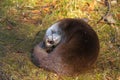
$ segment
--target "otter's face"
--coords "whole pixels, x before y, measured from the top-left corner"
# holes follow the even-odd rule
[[[62,36],[61,29],[59,27],[59,22],[58,22],[54,24],[49,28],[48,29],[46,32],[45,37],[45,43],[46,47],[50,48],[53,47],[57,46],[57,44],[59,44],[61,40]]]
[[[57,45],[57,43],[58,45],[61,40],[61,35],[57,34],[52,34],[47,36],[45,41],[46,45],[46,47],[52,47]]]

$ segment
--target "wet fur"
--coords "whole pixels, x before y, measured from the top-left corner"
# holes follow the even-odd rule
[[[99,50],[99,41],[96,33],[84,20],[80,19],[73,19],[67,18],[69,19],[64,19],[60,20],[59,28],[60,27],[62,29],[63,33],[62,39],[58,46],[56,47],[55,47],[53,51],[48,54],[45,50],[46,49],[41,48],[41,44],[36,45],[34,48],[32,55],[32,62],[37,66],[56,73],[59,75],[67,75],[69,76],[76,75],[84,71],[89,69],[95,62],[98,56]]]

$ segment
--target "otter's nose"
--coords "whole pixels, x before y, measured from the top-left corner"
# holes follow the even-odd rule
[[[54,41],[49,41],[51,40],[47,41],[51,44],[54,44]]]

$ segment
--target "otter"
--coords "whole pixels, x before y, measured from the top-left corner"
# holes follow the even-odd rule
[[[99,47],[100,49],[99,41],[98,37],[96,33],[89,24],[82,19],[67,18],[58,21],[49,28],[48,29],[46,32],[45,36],[41,42],[34,47],[31,60],[37,66],[46,70],[54,72],[59,75],[65,75],[70,76],[77,75],[85,71],[90,69],[96,61],[99,53]]]

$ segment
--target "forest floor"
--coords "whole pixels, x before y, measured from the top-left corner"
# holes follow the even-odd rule
[[[115,4],[112,3],[110,12],[111,16],[112,17],[108,17],[113,23],[108,24],[104,21],[102,21],[97,24],[96,24],[99,19],[104,15],[107,9],[107,8],[102,1],[98,2],[93,2],[96,0],[42,0],[0,0],[0,80],[120,80],[120,2],[119,2]],[[84,74],[80,74],[79,76],[75,77],[68,77],[66,76],[60,77],[55,74],[36,67],[30,60],[30,56],[32,48],[38,43],[41,41],[47,28],[55,22],[60,19],[65,18],[69,18],[85,18],[89,20],[88,24],[89,23],[97,33],[99,37],[100,43],[100,53],[97,61],[93,70],[88,72]]]

